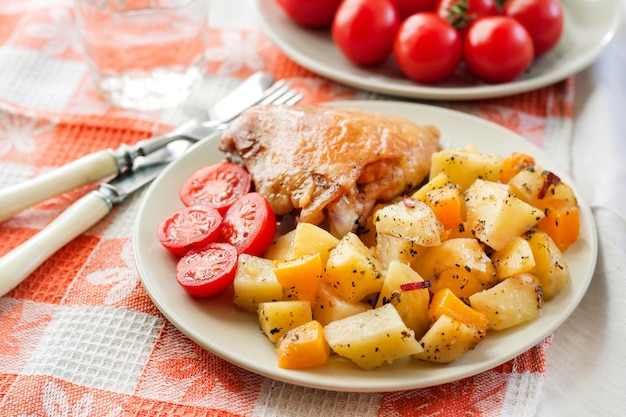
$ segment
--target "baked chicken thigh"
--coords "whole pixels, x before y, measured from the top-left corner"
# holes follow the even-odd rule
[[[223,135],[219,147],[231,161],[244,165],[252,176],[256,190],[265,196],[277,215],[295,214],[299,221],[318,224],[327,220],[332,234],[339,236],[363,226],[377,202],[386,202],[418,186],[428,176],[431,155],[440,149],[439,130],[433,126],[421,126],[399,117],[373,112],[324,106],[312,106],[265,105],[249,109],[230,125]]]

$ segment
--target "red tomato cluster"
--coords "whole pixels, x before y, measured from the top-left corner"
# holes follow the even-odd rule
[[[371,66],[380,64],[392,56],[405,76],[418,83],[433,84],[449,78],[464,60],[471,73],[485,82],[496,83],[512,81],[529,68],[535,58],[546,53],[557,45],[563,29],[563,11],[559,0],[276,0],[290,18],[304,27],[317,29],[330,28],[335,45],[347,59],[360,66]]]
[[[156,235],[162,245],[180,258],[177,264],[176,279],[183,288],[192,295],[200,297],[208,297],[218,294],[231,284],[235,275],[238,255],[244,253],[257,256],[263,254],[272,242],[277,230],[275,215],[266,199],[261,194],[250,191],[252,181],[249,172],[237,165],[224,162],[209,165],[194,172],[184,181],[179,190],[179,197],[185,207],[174,211],[159,224]]]

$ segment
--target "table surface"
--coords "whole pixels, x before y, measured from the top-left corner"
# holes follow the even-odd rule
[[[0,302],[0,415],[151,415],[298,416],[326,414],[332,416],[460,415],[577,416],[619,416],[626,407],[626,359],[623,353],[626,342],[626,195],[626,132],[626,26],[623,21],[615,37],[592,66],[556,85],[512,97],[468,102],[432,102],[493,121],[514,130],[555,157],[572,176],[585,201],[591,206],[598,231],[599,249],[596,271],[587,293],[571,317],[541,344],[499,368],[445,386],[391,393],[342,393],[292,386],[241,370],[196,346],[161,315],[141,285],[132,256],[131,231],[141,194],[59,252]],[[96,150],[135,142],[174,127],[218,99],[254,71],[265,70],[292,81],[305,95],[304,103],[357,99],[390,99],[322,79],[289,60],[261,31],[253,0],[211,0],[208,27],[207,78],[201,90],[178,108],[146,113],[115,109],[100,99],[90,79],[72,21],[72,1],[32,1],[0,3],[0,181],[0,188],[13,185]],[[42,228],[91,187],[87,187],[31,208],[0,224],[0,256],[8,252]]]

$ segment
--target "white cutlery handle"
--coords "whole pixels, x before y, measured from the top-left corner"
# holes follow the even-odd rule
[[[22,210],[47,199],[65,192],[105,178],[118,172],[118,162],[112,151],[104,150],[86,156],[33,179],[0,190],[0,222],[7,219]]]
[[[61,248],[94,225],[109,213],[112,206],[96,192],[92,191],[72,205],[36,235],[4,256],[0,260],[0,296],[4,295],[20,283],[47,259]]]

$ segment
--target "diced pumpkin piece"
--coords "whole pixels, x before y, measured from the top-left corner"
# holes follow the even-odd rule
[[[362,302],[347,302],[337,295],[331,284],[323,282],[319,285],[316,297],[316,302],[312,310],[313,318],[318,321],[323,325],[327,325],[328,323],[348,317],[371,309],[371,306]]]
[[[535,265],[533,253],[527,240],[519,236],[508,244],[500,251],[495,252],[491,256],[492,261],[496,269],[497,274],[500,281],[513,275],[529,272]]]
[[[427,314],[427,310],[429,305],[430,295],[428,288],[405,290],[402,289],[402,285],[424,281],[421,276],[408,265],[397,261],[392,261],[387,270],[385,279],[377,300],[376,307],[380,307],[385,304],[392,304],[397,310],[405,324],[414,331],[417,338],[421,337],[427,330],[431,323]]]
[[[529,272],[538,278],[543,291],[545,300],[548,301],[555,297],[566,285],[569,281],[570,275],[568,266],[562,253],[548,234],[540,230],[533,229],[521,236],[527,240],[532,251],[536,266]]]
[[[403,200],[387,206],[377,211],[374,221],[377,234],[384,234],[392,236],[404,238],[422,246],[436,246],[440,244],[443,227],[431,209],[426,203],[406,196]]]
[[[459,189],[457,185],[452,184],[447,186],[435,189],[427,193],[428,198],[427,203],[431,208],[437,218],[441,223],[445,229],[451,229],[459,226],[463,221],[463,201]]]
[[[431,291],[434,293],[448,287],[457,297],[466,298],[474,293],[490,287],[498,282],[495,269],[492,262],[476,239],[468,239],[460,238],[445,241],[440,245],[429,249],[417,258],[416,262],[412,266],[423,279],[432,281]]]
[[[500,182],[505,184],[509,182],[513,177],[523,170],[527,168],[535,165],[535,159],[533,156],[523,153],[518,152],[514,152],[503,160],[502,172],[500,178]]]
[[[467,222],[476,237],[495,250],[501,250],[511,241],[538,223],[544,216],[542,211],[510,194],[504,185],[478,179],[465,192]]]
[[[348,232],[331,251],[326,267],[326,273],[327,279],[341,298],[349,302],[357,302],[370,294],[379,292],[383,282],[382,266],[372,253],[354,233]]]
[[[537,225],[538,229],[545,231],[552,239],[563,253],[573,243],[578,240],[580,233],[580,213],[578,205],[566,200],[552,199],[546,203],[546,207],[544,210],[545,216]]]
[[[447,186],[451,184],[450,179],[447,174],[443,172],[439,172],[438,174],[433,177],[425,184],[412,194],[411,197],[417,200],[421,201],[425,203],[428,201],[428,192]]]
[[[469,306],[460,299],[448,288],[444,288],[434,294],[427,311],[429,319],[434,323],[441,315],[446,315],[471,327],[482,332],[486,332],[489,327],[489,322],[485,314]]]
[[[278,281],[284,289],[286,299],[295,299],[309,302],[313,306],[316,301],[315,297],[317,292],[318,286],[321,281],[323,268],[321,256],[319,252],[314,252],[294,259],[274,262],[274,272]]]
[[[535,165],[527,168],[521,171],[508,182],[508,187],[510,192],[522,200],[542,210],[546,209],[546,203],[552,199],[561,200],[567,200],[574,204],[578,203],[572,188],[550,171],[546,170],[539,166]]]
[[[245,254],[241,254],[238,259],[237,268],[233,284],[234,292],[234,303],[236,307],[244,311],[256,314],[259,303],[273,301],[278,301],[283,299],[283,287],[278,281],[274,272],[272,260]]]
[[[414,358],[430,362],[443,363],[449,363],[454,361],[462,355],[476,346],[485,336],[485,332],[476,329],[450,317],[444,314],[439,317],[433,324],[425,335],[421,338],[419,342],[424,351],[413,356]]]
[[[421,352],[422,348],[415,338],[413,331],[406,326],[395,308],[390,303],[380,307],[330,323],[324,327],[324,335],[332,350],[339,355],[349,359],[363,369],[368,370],[381,366],[386,362],[391,363],[400,358],[406,357]]]
[[[330,348],[324,336],[322,324],[315,320],[312,320],[288,331],[276,342],[276,351],[278,359],[278,367],[288,369],[295,369],[315,367],[323,364],[327,361],[330,354]]]
[[[541,315],[544,301],[543,291],[536,278],[530,274],[521,274],[506,279],[493,287],[473,295],[469,299],[472,307],[485,314],[489,321],[490,327],[495,330],[501,330],[534,320]]]
[[[312,311],[309,301],[277,301],[271,302],[260,303],[258,309],[258,317],[261,329],[271,342],[275,342],[289,330],[312,320]]]
[[[503,158],[497,155],[478,152],[475,148],[470,147],[463,149],[452,149],[444,150],[434,153],[431,160],[430,179],[442,172],[447,174],[451,183],[459,185],[463,191],[466,189],[477,179],[496,182],[500,180],[503,162]]]

